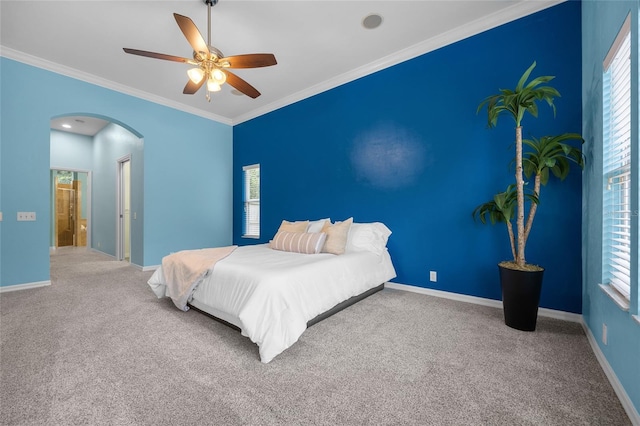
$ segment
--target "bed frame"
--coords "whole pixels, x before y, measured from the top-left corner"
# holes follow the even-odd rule
[[[336,305],[332,308],[325,312],[320,314],[307,322],[307,328],[308,328],[350,306],[358,302],[383,289],[385,284],[383,283],[366,291],[358,295],[356,295]],[[240,332],[241,330],[238,326],[215,316],[188,303],[189,307],[235,330]]]

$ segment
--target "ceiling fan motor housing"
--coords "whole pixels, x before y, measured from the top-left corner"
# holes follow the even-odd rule
[[[224,56],[221,51],[213,46],[209,45],[208,47],[211,54],[219,59],[224,57]],[[200,61],[204,60],[206,58],[202,58],[202,54],[199,52],[193,51],[193,56],[195,60]]]

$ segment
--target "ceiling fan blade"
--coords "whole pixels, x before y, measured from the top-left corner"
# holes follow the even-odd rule
[[[193,60],[185,58],[164,54],[146,51],[134,49],[126,48],[122,49],[127,53],[142,56],[158,59],[187,63],[193,63]]]
[[[184,88],[183,90],[183,94],[195,94],[202,86],[205,83],[206,79],[204,78],[198,83],[194,83],[190,80],[188,80],[188,82]]]
[[[185,16],[174,13],[174,16],[178,25],[195,52],[201,52],[208,57],[210,53],[207,45],[201,34],[196,26],[191,19]]]
[[[276,57],[272,54],[245,54],[243,55],[239,55],[226,57],[221,59],[220,62],[225,62],[229,63],[229,68],[254,68],[271,66],[277,64]]]
[[[226,82],[232,86],[236,89],[248,96],[255,99],[260,96],[260,92],[243,79],[232,73],[227,70],[223,70],[227,77]]]

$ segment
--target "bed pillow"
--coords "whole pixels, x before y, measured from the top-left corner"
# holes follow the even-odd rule
[[[335,254],[339,255],[344,253],[347,241],[349,230],[353,221],[353,217],[341,222],[336,222],[334,225],[327,221],[322,228],[322,232],[327,234],[325,243],[322,252]]]
[[[308,226],[306,230],[306,232],[321,232],[324,225],[327,220],[330,224],[331,220],[330,218],[325,218],[327,219],[323,219],[312,221],[310,221]]]
[[[345,250],[346,252],[369,251],[381,255],[385,250],[388,239],[392,232],[383,224],[379,222],[372,223],[353,223],[350,229]]]
[[[326,237],[326,233],[316,233],[296,232],[278,231],[270,243],[270,247],[277,250],[299,253],[310,254],[314,254],[319,253],[324,245]]]
[[[278,232],[282,231],[287,232],[306,232],[309,225],[309,221],[301,221],[291,222],[283,220],[278,230]]]

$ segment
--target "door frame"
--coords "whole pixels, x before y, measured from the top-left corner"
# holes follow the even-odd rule
[[[78,169],[66,167],[50,167],[50,177],[52,171],[68,171],[76,173],[87,173],[87,188],[85,197],[87,209],[86,213],[87,221],[87,226],[86,247],[87,249],[91,248],[92,224],[92,170]],[[56,232],[56,201],[55,182],[50,182],[52,198],[52,210],[50,213],[50,229],[53,225],[53,231]],[[55,250],[56,248],[55,243],[49,250]]]
[[[124,260],[125,250],[124,243],[125,245],[124,237],[125,229],[124,222],[125,218],[124,211],[124,194],[125,196],[124,185],[128,183],[123,181],[123,177],[124,163],[128,163],[129,167],[129,187],[127,192],[130,198],[131,190],[131,154],[127,154],[117,159],[116,188],[116,260]],[[131,237],[129,232],[129,264],[131,261]],[[129,217],[129,231],[131,230],[131,217]],[[131,201],[129,200],[129,206]]]

